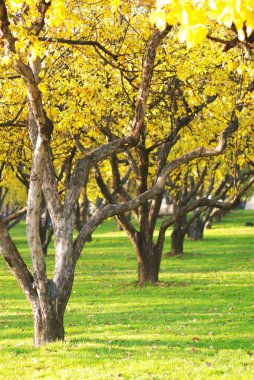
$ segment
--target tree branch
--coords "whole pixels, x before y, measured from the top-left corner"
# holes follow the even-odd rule
[[[39,41],[42,41],[54,43],[58,43],[77,46],[91,46],[95,48],[97,48],[104,52],[104,53],[108,55],[116,61],[117,61],[117,55],[116,55],[111,52],[101,44],[97,41],[92,41],[76,40],[60,38],[42,37],[38,37]]]
[[[0,219],[0,253],[3,258],[11,271],[14,275],[23,291],[28,299],[31,303],[37,298],[37,294],[33,286],[34,279],[32,275],[29,271],[21,256],[11,238],[1,218]]]
[[[77,260],[79,256],[88,236],[95,230],[97,226],[101,224],[106,218],[130,211],[138,207],[159,194],[164,190],[167,178],[172,171],[178,167],[197,158],[221,155],[226,148],[227,140],[238,128],[238,118],[234,115],[233,120],[221,133],[219,138],[218,145],[214,148],[206,148],[202,147],[187,153],[175,159],[166,165],[154,186],[131,201],[125,203],[108,205],[104,207],[95,215],[89,221],[82,229],[79,234],[74,243],[74,249],[76,258]]]
[[[146,107],[150,90],[150,86],[153,74],[153,71],[156,54],[157,49],[164,37],[168,34],[172,27],[168,27],[163,31],[155,30],[147,43],[144,56],[143,63],[142,77],[141,79],[134,117],[132,125],[132,133],[122,138],[110,142],[103,145],[89,153],[85,153],[85,157],[77,161],[72,175],[70,187],[66,195],[64,207],[67,213],[71,213],[75,203],[77,202],[80,192],[83,186],[83,179],[89,174],[87,174],[93,165],[111,156],[124,151],[128,148],[132,147],[136,145],[144,127],[144,122]]]
[[[175,223],[177,219],[189,213],[189,212],[200,208],[196,214],[188,222],[184,229],[187,231],[191,223],[204,211],[208,208],[230,209],[238,204],[242,196],[254,182],[254,177],[252,177],[234,196],[231,200],[227,201],[222,201],[208,198],[204,197],[191,202],[184,207],[180,208],[174,216],[168,219],[163,222],[160,228],[158,237],[156,246],[157,245],[161,247],[163,244],[165,239],[165,235],[167,230],[171,225]]]
[[[26,104],[26,100],[21,106],[16,115],[14,118],[6,122],[2,123],[0,123],[0,127],[10,126],[14,126],[23,125],[21,126],[25,127],[25,124],[19,124],[15,123],[18,119],[22,112]]]
[[[28,208],[24,207],[21,209],[16,210],[3,219],[3,221],[6,226],[10,223],[16,219],[20,219],[20,217],[24,216],[26,213],[27,209]]]

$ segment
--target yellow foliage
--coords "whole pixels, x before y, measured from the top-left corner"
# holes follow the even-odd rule
[[[163,30],[166,28],[167,22],[168,22],[167,17],[165,12],[161,10],[159,10],[152,12],[150,15],[150,20],[151,24],[156,25],[157,28],[161,30]]]
[[[120,6],[121,0],[109,0],[111,1],[111,5],[114,10],[115,10]]]
[[[17,54],[13,54],[14,59],[20,59],[27,63],[29,58],[41,57],[41,67],[39,88],[42,94],[43,105],[47,114],[55,124],[51,145],[56,157],[54,163],[57,172],[74,146],[73,136],[78,136],[79,140],[88,151],[107,141],[102,131],[108,128],[113,136],[121,137],[131,131],[134,109],[142,73],[142,62],[146,43],[151,33],[151,27],[147,16],[149,8],[133,8],[132,14],[127,6],[119,1],[97,1],[78,7],[78,2],[53,0],[46,14],[46,23],[40,36],[88,41],[97,41],[106,49],[118,57],[115,59],[97,47],[68,45],[49,41],[40,41],[31,28],[38,16],[35,2],[29,1],[9,1],[11,29],[16,39],[15,45]],[[204,40],[207,33],[207,23],[211,29],[211,18],[215,19],[215,10],[219,15],[217,21],[226,23],[227,18],[223,16],[223,6],[214,9],[211,1],[198,2],[181,0],[177,1],[158,1],[158,7],[150,16],[150,21],[160,29],[165,28],[166,23],[179,25],[171,31],[170,38],[165,38],[162,47],[158,49],[145,122],[146,130],[146,149],[155,146],[150,155],[150,181],[154,178],[159,148],[163,142],[176,127],[179,120],[195,113],[196,107],[205,102],[209,96],[218,95],[217,100],[207,106],[181,131],[179,140],[171,150],[169,160],[200,146],[215,146],[220,132],[227,124],[236,105],[244,101],[253,103],[252,94],[246,94],[246,89],[253,78],[253,62],[244,60],[243,55],[233,50],[223,54],[221,47]],[[5,56],[1,47],[2,60],[0,92],[3,96],[3,105],[0,116],[2,121],[13,119],[26,97],[25,85],[20,78],[14,82],[7,79],[15,74],[11,66],[13,59]],[[243,112],[235,112],[241,123],[240,133],[247,133],[247,138],[253,118],[251,111],[242,116]],[[106,180],[110,182],[112,175],[108,161],[100,167]],[[17,22],[14,16],[22,10],[25,3],[30,7],[26,16]],[[194,49],[189,50],[175,39],[176,35],[190,47],[194,44],[204,44]],[[95,183],[91,182],[89,190],[95,200],[97,195]],[[19,161],[19,152],[15,151],[12,158],[16,166]],[[25,124],[28,110],[23,111],[20,120]],[[239,20],[239,35],[242,39],[242,24]],[[16,131],[16,137],[11,137],[15,143],[21,133]],[[127,170],[123,164],[120,168],[122,176]],[[64,179],[58,187],[65,192]],[[252,27],[249,21],[247,29],[249,34]],[[133,148],[132,154],[137,160],[137,154]],[[216,23],[217,31],[224,29]],[[7,140],[5,134],[1,140]],[[29,152],[28,143],[25,150]],[[239,159],[243,166],[243,158]]]
[[[229,28],[234,24],[234,25],[238,31],[238,36],[241,41],[245,39],[245,34],[242,27],[245,27],[247,36],[251,34],[254,29],[254,5],[253,0],[180,0],[157,0],[156,5],[156,11],[153,12],[151,19],[153,24],[157,25],[158,22],[161,28],[163,24],[161,20],[167,19],[167,23],[171,25],[180,24],[181,26],[180,39],[186,41],[189,47],[202,43],[208,31],[207,26],[207,19],[215,21]]]
[[[4,56],[3,58],[2,56],[1,63],[3,66],[7,66],[11,64],[12,61],[10,57],[8,56]]]

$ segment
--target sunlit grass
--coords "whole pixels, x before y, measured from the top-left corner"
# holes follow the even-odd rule
[[[123,232],[117,232],[113,221],[103,224],[94,235],[93,241],[86,246],[83,255],[78,263],[73,293],[67,308],[65,318],[66,342],[49,345],[38,350],[34,349],[32,343],[32,317],[29,305],[6,268],[4,262],[0,259],[0,379],[135,379],[139,380],[152,379],[254,379],[254,327],[254,294],[253,290],[254,244],[254,228],[243,226],[246,221],[254,221],[254,212],[235,211],[211,230],[207,231],[203,242],[186,241],[184,257],[168,258],[162,260],[159,286],[148,286],[141,288],[136,285],[136,259],[131,245]],[[24,237],[24,226],[20,225],[12,232],[25,258],[29,257]],[[54,262],[52,247],[46,261],[48,270],[52,273]],[[166,243],[165,252],[169,250],[169,238]]]

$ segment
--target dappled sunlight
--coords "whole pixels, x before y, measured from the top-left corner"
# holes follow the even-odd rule
[[[223,221],[224,230],[215,225],[213,230],[205,232],[204,241],[196,242],[186,240],[184,257],[162,258],[160,282],[154,286],[139,287],[136,283],[137,261],[131,245],[123,233],[115,232],[113,221],[103,225],[103,231],[94,235],[93,241],[84,248],[84,252],[77,265],[76,278],[70,301],[67,307],[65,318],[66,342],[50,344],[36,351],[32,346],[33,322],[29,305],[1,260],[0,263],[0,377],[5,370],[11,380],[12,369],[17,360],[22,359],[22,368],[16,368],[16,377],[27,378],[33,373],[33,378],[49,378],[53,367],[61,379],[72,379],[72,369],[75,365],[75,378],[95,379],[116,378],[133,379],[133,373],[137,374],[137,380],[164,379],[191,379],[224,378],[230,380],[236,377],[243,380],[250,379],[253,373],[253,266],[254,254],[253,250],[254,236],[250,235],[248,227],[238,235],[239,229],[232,224],[230,216]],[[48,270],[52,272],[54,256],[46,257]],[[245,220],[239,219],[239,224]]]

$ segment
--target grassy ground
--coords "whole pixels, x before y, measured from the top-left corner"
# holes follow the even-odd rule
[[[74,289],[66,313],[65,321],[67,342],[49,345],[40,349],[33,349],[32,338],[33,331],[31,311],[27,302],[0,258],[0,379],[135,379],[139,380],[152,379],[156,380],[171,379],[254,379],[254,294],[253,290],[254,246],[254,227],[243,227],[246,221],[254,221],[254,211],[235,211],[211,230],[207,231],[203,242],[186,242],[184,258],[163,258],[159,285],[140,288],[135,285],[136,261],[131,245],[123,232],[116,232],[113,222],[106,223],[97,230],[91,243],[85,247],[85,252],[78,264]],[[12,234],[27,258],[29,254],[24,241],[24,226],[20,225]],[[52,271],[54,258],[52,252],[47,259],[47,268]],[[169,240],[164,251],[169,250]]]

